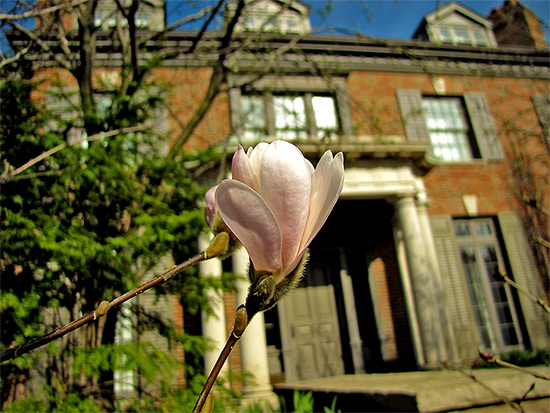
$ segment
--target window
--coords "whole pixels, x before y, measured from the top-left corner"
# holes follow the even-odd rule
[[[423,98],[422,103],[425,118],[428,129],[434,156],[442,160],[449,161],[458,161],[469,160],[475,157],[469,135],[470,131],[469,123],[465,114],[461,99],[457,98]]]
[[[246,140],[260,140],[266,135],[288,140],[302,140],[312,136],[321,139],[333,138],[338,131],[338,125],[336,105],[334,97],[306,92],[305,94],[272,94],[242,95],[241,104],[243,117],[242,138]]]
[[[443,43],[450,43],[459,45],[463,44],[465,45],[488,46],[488,41],[487,34],[483,30],[475,29],[446,27],[439,27],[436,31],[438,38],[437,40]]]
[[[472,220],[454,220],[454,226],[461,264],[463,269],[481,347],[486,350],[499,351],[507,349],[519,348],[522,341],[518,318],[515,308],[511,288],[502,278],[499,274],[499,268],[504,268],[503,262],[493,221],[489,219],[474,219]]]

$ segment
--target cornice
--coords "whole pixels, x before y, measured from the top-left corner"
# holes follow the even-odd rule
[[[270,33],[258,35],[252,42],[249,35],[239,34],[235,36],[231,47],[240,70],[252,71],[265,69],[265,61],[270,54],[288,45],[291,40],[297,44],[277,60],[276,69],[290,74],[299,73],[310,73],[314,67],[341,74],[359,70],[366,71],[409,72],[414,73],[476,75],[505,77],[550,78],[550,51],[521,48],[487,48],[467,46],[440,45],[414,40],[398,40],[320,35],[309,35],[301,38],[296,35],[279,35]],[[164,67],[200,67],[213,65],[217,61],[220,42],[220,32],[209,32],[201,39],[193,54],[185,53],[196,40],[197,32],[174,31],[144,42],[143,62],[160,53]],[[97,37],[97,50],[96,61],[98,66],[115,67],[121,64],[121,55],[113,50],[106,33],[100,32]],[[14,50],[26,46],[25,37],[14,31],[5,32]],[[54,66],[54,61],[47,62],[40,53],[35,53],[29,58]],[[57,40],[53,39],[45,41],[54,50]],[[76,40],[69,40],[69,46],[76,46]]]

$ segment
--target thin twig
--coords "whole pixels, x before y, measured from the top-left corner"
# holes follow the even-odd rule
[[[31,17],[36,17],[51,13],[58,10],[62,8],[73,8],[79,5],[89,1],[90,0],[78,0],[71,3],[67,3],[63,2],[55,6],[38,10],[31,10],[27,12],[20,14],[0,14],[0,21],[18,20]]]
[[[199,262],[209,258],[207,251],[204,251],[199,254],[176,266],[146,283],[116,298],[110,302],[105,301],[101,302],[97,309],[70,323],[53,331],[26,343],[6,350],[0,353],[0,363],[20,356],[61,337],[93,321],[106,314],[108,310],[121,304],[155,286],[163,283],[180,273],[187,268],[196,264]]]
[[[535,296],[515,282],[511,280],[503,270],[499,268],[498,272],[500,276],[504,279],[504,281],[525,295],[529,299],[540,306],[550,315],[550,308],[546,302],[541,298]]]
[[[455,371],[457,371],[466,376],[478,384],[496,397],[503,402],[508,405],[515,410],[520,412],[524,412],[523,408],[519,404],[512,401],[507,397],[497,392],[489,386],[479,380],[471,373],[465,371],[459,368],[454,366],[447,362],[442,362],[445,367]]]
[[[539,373],[507,362],[500,359],[492,355],[491,353],[487,352],[480,351],[479,353],[481,358],[487,362],[497,364],[501,366],[511,368],[533,376],[540,379],[550,381],[550,376]]]
[[[103,132],[92,136],[74,140],[68,143],[61,144],[51,149],[32,159],[23,165],[9,173],[3,173],[0,177],[0,182],[8,181],[14,179],[15,176],[47,157],[65,148],[85,141],[90,142],[101,139],[124,133],[136,132],[145,129],[147,126],[139,125],[131,127],[122,128],[107,132]]]
[[[64,326],[24,344],[11,348],[0,353],[0,363],[17,357],[63,336],[105,315],[109,309],[119,305],[155,286],[163,283],[180,274],[183,270],[200,262],[206,260],[222,255],[227,252],[230,236],[225,232],[221,232],[216,235],[205,250],[184,262],[174,267],[137,288],[126,293],[110,302],[106,301],[102,301],[96,310],[87,314],[80,318]]]
[[[206,382],[200,394],[196,404],[193,410],[193,413],[198,413],[202,411],[204,405],[207,400],[211,390],[225,362],[229,356],[232,350],[238,341],[240,337],[235,335],[235,330],[232,331],[227,341],[210,373]]]

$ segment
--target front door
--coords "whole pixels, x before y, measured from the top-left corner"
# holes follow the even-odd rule
[[[334,287],[331,282],[331,274],[340,269],[339,256],[336,251],[323,252],[316,254],[312,253],[311,259],[307,267],[307,273],[297,289],[289,293],[278,305],[283,357],[286,381],[292,381],[344,374],[340,334]]]

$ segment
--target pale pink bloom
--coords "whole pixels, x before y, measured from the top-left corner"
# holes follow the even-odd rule
[[[215,203],[215,193],[217,186],[213,186],[207,191],[205,195],[205,199],[206,205],[204,215],[205,213],[205,219],[209,228],[211,225],[214,217],[217,211]]]
[[[232,179],[224,180],[215,191],[216,208],[225,223],[246,249],[257,272],[273,274],[276,285],[298,266],[307,248],[324,223],[339,197],[343,186],[344,178],[343,153],[338,153],[334,158],[330,150],[325,152],[315,169],[295,145],[284,141],[275,141],[270,144],[260,143],[254,149],[249,148],[247,154],[240,145],[232,160]]]

